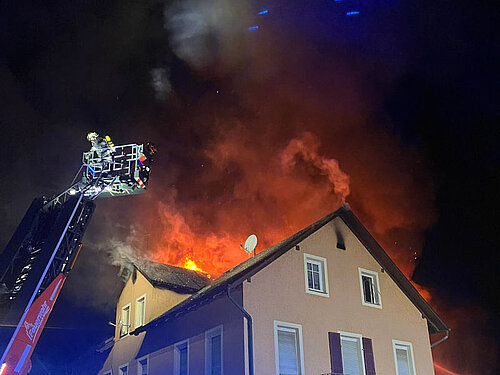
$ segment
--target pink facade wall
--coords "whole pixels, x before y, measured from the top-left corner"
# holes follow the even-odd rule
[[[412,303],[386,273],[381,272],[381,267],[346,226],[341,219],[337,218],[300,243],[300,251],[292,249],[252,277],[251,283],[244,282],[244,307],[253,316],[254,324],[255,374],[276,374],[276,367],[274,329],[274,320],[302,325],[305,374],[322,374],[330,372],[330,357],[328,341],[328,332],[343,331],[361,335],[372,339],[377,374],[386,375],[396,375],[396,370],[392,343],[393,339],[412,343],[415,358],[417,375],[430,375],[434,374],[426,320],[421,315]],[[307,294],[305,288],[304,253],[326,258],[328,271],[329,297]],[[382,309],[363,305],[359,277],[358,266],[378,273],[380,284],[382,304]],[[336,247],[337,242],[336,231],[340,231],[343,235],[347,250],[341,250]]]

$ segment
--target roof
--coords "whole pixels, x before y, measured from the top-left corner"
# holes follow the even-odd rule
[[[198,291],[206,286],[210,284],[210,279],[206,276],[198,272],[175,266],[159,263],[144,259],[137,259],[132,262],[133,265],[155,288],[168,289],[181,293],[193,293]]]
[[[404,275],[350,209],[347,204],[284,240],[259,253],[253,257],[239,264],[227,271],[211,283],[198,291],[151,322],[137,329],[134,333],[137,334],[161,323],[180,316],[204,303],[219,294],[226,293],[227,289],[235,287],[239,285],[301,242],[312,234],[337,217],[341,218],[369,252],[427,320],[430,333],[446,332],[450,330],[431,307],[419,293],[413,285]]]

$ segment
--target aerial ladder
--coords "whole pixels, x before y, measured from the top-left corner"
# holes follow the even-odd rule
[[[115,146],[109,136],[102,137],[93,132],[86,137],[92,144],[90,151],[83,153],[82,165],[68,188],[58,195],[50,199],[43,197],[35,198],[0,257],[0,323],[11,324],[16,328],[5,348],[0,347],[0,375],[27,375],[31,368],[30,359],[68,273],[73,267],[82,246],[83,237],[94,211],[96,198],[125,196],[145,192],[151,169],[151,165],[156,149],[152,143]]]

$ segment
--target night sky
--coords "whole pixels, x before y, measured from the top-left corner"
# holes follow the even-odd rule
[[[0,248],[4,247],[34,197],[55,194],[65,189],[80,166],[81,153],[89,148],[85,135],[90,131],[111,135],[116,144],[153,141],[160,150],[146,195],[98,201],[96,212],[84,240],[84,249],[65,286],[33,358],[33,374],[78,374],[78,362],[88,357],[97,344],[113,334],[114,306],[122,284],[118,276],[119,265],[131,253],[179,265],[188,253],[204,269],[216,275],[243,259],[237,248],[246,235],[255,232],[262,241],[261,250],[337,208],[345,200],[407,275],[428,293],[432,305],[452,330],[450,339],[433,350],[435,361],[458,375],[498,374],[500,325],[498,253],[500,240],[498,224],[500,164],[498,85],[498,6],[492,2],[440,1],[411,2],[348,0],[253,1],[205,0],[175,1],[146,0],[58,1],[16,1],[0,3],[0,120],[3,167],[0,200]],[[5,336],[12,328],[2,327],[0,333]]]

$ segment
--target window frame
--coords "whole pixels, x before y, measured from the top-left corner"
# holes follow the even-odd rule
[[[392,342],[393,351],[395,368],[396,370],[396,375],[399,375],[399,371],[397,363],[397,356],[396,351],[398,345],[400,350],[402,346],[409,354],[410,356],[410,366],[411,364],[410,373],[412,375],[416,375],[416,371],[415,360],[412,343],[393,339]]]
[[[146,293],[135,299],[134,321],[134,329],[138,329],[137,328],[145,325],[146,323]],[[143,321],[141,325],[138,325],[137,318],[137,309],[138,301],[143,298],[144,298]]]
[[[300,324],[286,322],[274,320],[274,335],[275,357],[275,361],[276,375],[279,375],[279,353],[278,330],[281,328],[288,331],[292,330],[297,333],[298,344],[300,365],[300,375],[305,375],[304,355],[303,346],[302,325]]]
[[[130,370],[129,362],[125,362],[127,363],[124,363],[118,366],[118,375],[122,375],[122,371],[121,373],[123,367],[126,367],[127,373],[126,375],[130,375],[129,368]]]
[[[304,267],[305,285],[305,289],[306,293],[310,294],[324,297],[328,298],[330,296],[329,289],[328,277],[327,260],[326,258],[306,253],[304,253]],[[323,291],[319,291],[314,289],[309,289],[308,277],[308,273],[307,264],[309,263],[314,264],[318,264],[320,267],[320,284],[323,288]]]
[[[146,359],[146,364],[147,368],[146,373],[149,375],[149,355],[146,355],[137,359],[137,375],[142,375],[141,371],[140,362],[141,361],[145,359]]]
[[[342,360],[343,362],[342,344],[342,340],[343,338],[351,340],[356,341],[359,343],[360,353],[360,367],[362,371],[362,375],[366,375],[365,362],[364,350],[363,343],[363,338],[362,334],[352,333],[353,332],[337,331],[340,335],[341,355]]]
[[[113,369],[109,370],[103,373],[102,375],[112,375],[113,374],[112,370]]]
[[[359,277],[361,296],[362,305],[382,309],[382,299],[378,272],[365,269],[358,266]],[[363,282],[363,275],[372,278],[374,288],[375,288],[374,292],[376,293],[375,298],[378,303],[377,304],[368,302],[365,301],[364,287]]]
[[[131,330],[130,328],[131,328],[131,303],[129,303],[121,307],[120,311],[119,320],[119,326],[120,324],[119,331],[119,337],[120,339],[125,337],[129,335]],[[122,336],[122,328],[124,324],[122,321],[123,315],[123,310],[127,308],[128,306],[129,314],[129,319],[128,326],[126,334],[123,334]]]
[[[180,373],[180,351],[178,348],[185,345],[187,350],[187,374],[189,374],[189,351],[190,353],[189,346],[189,338],[178,342],[174,344],[174,370],[173,374],[175,375],[179,375]]]
[[[221,338],[221,375],[225,374],[224,373],[224,344],[223,326],[222,324],[210,329],[205,332],[205,374],[210,375],[211,371],[211,360],[212,356],[211,347],[209,340],[214,337],[220,334]]]

